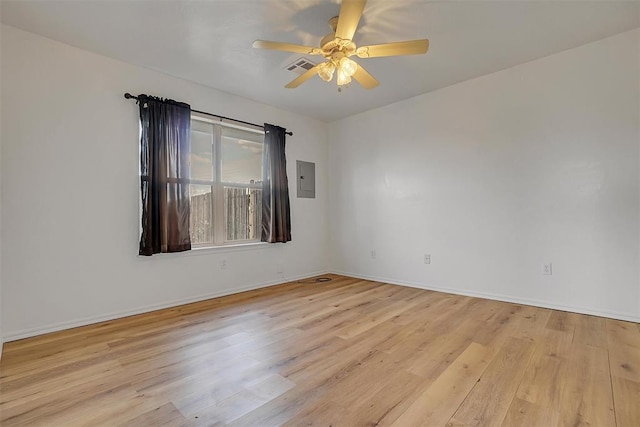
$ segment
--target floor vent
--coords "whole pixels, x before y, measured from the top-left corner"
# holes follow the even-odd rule
[[[318,283],[322,283],[331,281],[334,280],[330,277],[322,276],[324,277],[318,277],[300,280],[296,281],[299,283],[307,283],[311,284]]]
[[[293,72],[300,75],[317,65],[305,58],[300,58],[284,68],[287,70]]]

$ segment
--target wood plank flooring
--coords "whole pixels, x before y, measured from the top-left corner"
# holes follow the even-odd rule
[[[8,343],[0,363],[0,423],[4,426],[162,426],[452,426],[640,426],[640,324],[410,288],[332,275],[333,281],[322,283],[305,280]]]

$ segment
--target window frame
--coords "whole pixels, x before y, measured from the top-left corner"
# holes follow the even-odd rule
[[[197,121],[211,125],[214,131],[211,133],[212,153],[212,162],[213,172],[211,181],[188,178],[188,185],[208,185],[211,189],[211,208],[213,225],[212,230],[212,242],[208,243],[192,243],[192,249],[202,249],[226,247],[243,246],[254,244],[262,244],[259,231],[254,239],[232,240],[226,240],[225,220],[224,222],[225,213],[224,192],[224,187],[241,188],[253,188],[262,190],[262,182],[256,183],[249,183],[227,182],[222,181],[222,136],[223,128],[231,128],[260,135],[263,137],[263,151],[264,149],[264,130],[260,130],[230,123],[222,122],[200,114],[191,112],[191,121]],[[219,217],[221,220],[216,221]]]

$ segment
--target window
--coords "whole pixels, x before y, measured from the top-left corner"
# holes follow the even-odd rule
[[[264,133],[217,124],[192,115],[191,125],[190,182],[190,233],[193,247],[204,247],[253,242],[260,241],[262,218],[262,158]]]

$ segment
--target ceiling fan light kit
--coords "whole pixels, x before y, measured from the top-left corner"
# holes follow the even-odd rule
[[[325,36],[320,43],[320,48],[284,43],[260,40],[256,40],[253,44],[254,48],[278,50],[283,51],[324,56],[325,61],[312,68],[286,85],[285,88],[295,88],[317,74],[322,80],[329,82],[333,79],[333,75],[337,72],[336,84],[340,87],[349,84],[353,78],[366,88],[371,89],[378,86],[379,82],[360,65],[348,57],[355,55],[362,58],[384,57],[427,53],[429,46],[428,39],[365,46],[358,48],[352,40],[363,12],[367,0],[343,0],[339,16],[329,19],[329,25],[333,32]]]
[[[317,72],[319,77],[323,80],[327,82],[331,81],[332,80],[335,69],[336,68],[333,62],[328,61],[322,63],[317,66]]]

